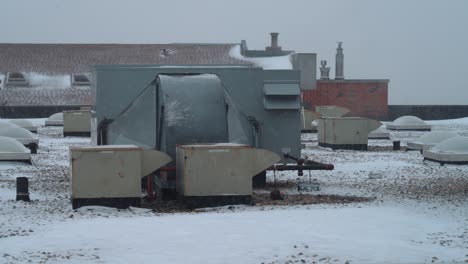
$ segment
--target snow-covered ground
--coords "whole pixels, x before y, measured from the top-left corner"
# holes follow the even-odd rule
[[[369,140],[370,151],[335,151],[317,147],[316,134],[303,134],[303,140],[306,145],[303,155],[315,160],[335,164],[335,171],[312,171],[310,177],[320,181],[321,189],[317,194],[341,194],[376,197],[372,202],[363,203],[280,206],[238,206],[199,210],[193,212],[164,214],[147,209],[133,208],[123,210],[101,207],[88,207],[72,210],[69,198],[68,146],[90,144],[89,138],[61,138],[61,127],[39,129],[40,145],[38,154],[33,157],[33,165],[0,161],[0,263],[246,263],[365,263],[398,263],[465,262],[468,258],[468,166],[440,165],[432,162],[424,163],[419,152],[392,151],[392,140],[400,140],[404,147],[408,141],[420,136],[423,132],[391,132],[391,140]],[[29,176],[32,203],[15,202],[15,178],[19,176]],[[430,121],[435,129],[453,130],[468,136],[468,118],[458,120]],[[292,172],[276,172],[277,181],[296,181],[298,177]],[[291,194],[298,193],[293,187],[282,192]],[[273,182],[273,173],[268,173],[268,180]],[[306,173],[303,180],[307,180],[310,174]]]

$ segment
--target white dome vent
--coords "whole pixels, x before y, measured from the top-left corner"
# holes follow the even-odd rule
[[[0,136],[12,138],[18,141],[22,144],[30,149],[31,149],[31,153],[35,154],[37,151],[39,140],[29,131],[16,125],[9,122],[4,121],[0,121]]]
[[[45,121],[45,125],[48,126],[63,126],[63,114],[61,111],[60,113],[56,113],[52,115]]]
[[[453,164],[468,164],[468,137],[461,136],[457,136],[445,140],[436,145],[430,149],[423,151],[423,155],[425,160],[429,160],[436,161],[442,164],[442,165],[446,163]]]
[[[18,126],[28,130],[32,132],[37,132],[38,127],[34,125],[30,120],[26,119],[11,119],[8,121]]]
[[[368,134],[368,138],[371,139],[390,139],[390,133],[385,130],[384,126],[380,126],[380,127],[373,131]]]
[[[427,133],[416,139],[414,141],[408,142],[407,147],[412,150],[424,150],[429,149],[439,143],[450,138],[456,137],[460,135],[459,134],[453,131],[433,131],[429,133]]]
[[[12,138],[0,136],[0,161],[18,161],[25,162],[30,164],[31,162],[30,150],[25,147],[18,141]]]
[[[425,123],[424,121],[417,117],[413,116],[403,116],[398,118],[391,123],[386,125],[387,129],[396,130],[412,130],[429,131],[431,130],[431,126]]]

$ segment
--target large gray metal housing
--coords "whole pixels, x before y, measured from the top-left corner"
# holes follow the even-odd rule
[[[300,72],[292,70],[270,70],[241,66],[172,66],[150,65],[104,65],[95,67],[93,90],[95,116],[93,121],[97,127],[96,136],[98,144],[132,144],[165,152],[175,160],[176,144],[213,143],[232,142],[267,149],[277,153],[288,152],[295,156],[300,156]]]

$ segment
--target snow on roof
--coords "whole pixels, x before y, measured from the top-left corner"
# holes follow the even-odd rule
[[[33,87],[44,88],[70,88],[71,86],[71,76],[69,75],[49,75],[32,72],[26,74],[26,78],[29,83],[29,85]]]
[[[257,66],[267,70],[293,69],[291,61],[289,55],[269,57],[244,57],[241,53],[241,49],[240,45],[236,45],[231,48],[229,55],[236,59],[246,61],[253,63]]]

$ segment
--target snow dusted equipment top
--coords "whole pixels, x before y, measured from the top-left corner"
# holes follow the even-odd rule
[[[431,148],[423,151],[424,160],[429,160],[433,161],[438,162],[442,165],[446,164],[468,164],[468,137],[462,136],[456,136],[443,141]]]
[[[447,139],[459,136],[459,134],[453,131],[434,131],[427,133],[416,139],[412,141],[407,143],[407,148],[410,150],[423,150],[430,149],[430,148]]]
[[[64,137],[73,136],[90,137],[91,133],[91,109],[85,110],[69,110],[63,112],[63,133]]]
[[[30,150],[25,147],[18,141],[12,138],[0,136],[0,161],[15,161],[24,162],[30,164],[31,164],[31,159]]]
[[[281,159],[279,155],[273,152],[262,149],[258,149],[245,145],[228,143],[222,144],[184,145],[177,146],[177,164],[176,168],[177,174],[177,191],[188,207],[195,207],[218,206],[229,204],[250,204],[252,193],[252,177],[266,169]]]
[[[45,126],[63,126],[63,122],[64,122],[63,118],[63,114],[61,111],[60,113],[56,113],[50,116],[45,122]]]
[[[386,125],[387,129],[394,130],[404,130],[423,131],[431,131],[431,126],[425,123],[424,121],[417,117],[413,116],[402,116],[393,121],[393,122]]]
[[[318,140],[319,146],[332,148],[333,150],[338,149],[367,150],[368,142],[368,134],[382,125],[381,123],[375,120],[357,117],[340,117],[338,118],[324,118],[318,119]]]
[[[148,150],[132,145],[114,145],[112,146],[70,147],[70,155],[71,195],[72,205],[74,209],[82,206],[91,205],[100,205],[121,208],[125,208],[129,206],[140,206],[141,200],[141,178],[153,172],[172,160],[169,156],[161,152],[153,150]]]
[[[93,91],[95,98],[95,115],[93,119],[97,128],[93,137],[98,145],[115,144],[132,144],[150,149],[154,149],[166,152],[174,161],[176,157],[176,145],[197,144],[236,143],[269,150],[279,154],[285,151],[300,157],[300,71],[290,70],[270,70],[242,65],[234,66],[174,66],[152,65],[105,65],[95,67]],[[172,177],[156,177],[156,184],[159,188],[175,190],[175,171]],[[259,185],[265,182],[264,173],[259,176]]]

